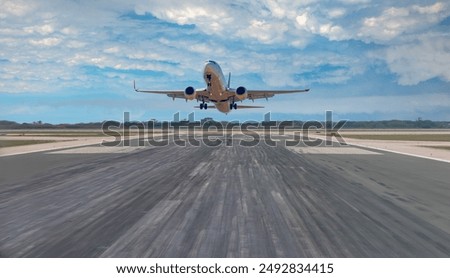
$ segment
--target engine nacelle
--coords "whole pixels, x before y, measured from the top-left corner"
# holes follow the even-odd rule
[[[193,100],[196,99],[196,90],[191,86],[187,87],[184,91],[184,94],[185,98],[189,100]]]
[[[237,99],[242,100],[246,99],[247,97],[247,89],[245,87],[241,86],[239,87],[235,90]]]

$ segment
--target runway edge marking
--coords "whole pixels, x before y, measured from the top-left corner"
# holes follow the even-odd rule
[[[377,150],[384,151],[392,153],[410,156],[415,157],[428,159],[442,162],[449,163],[450,163],[450,160],[443,159],[439,158],[435,158],[426,156],[408,153],[397,151],[387,149],[376,147],[364,145],[353,143],[346,143],[347,145],[351,145],[353,146],[367,148]]]

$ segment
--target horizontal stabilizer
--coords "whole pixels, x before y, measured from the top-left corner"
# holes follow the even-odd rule
[[[237,109],[244,109],[259,108],[264,108],[264,106],[253,106],[241,105],[237,105]],[[208,109],[216,109],[216,107],[211,105],[212,106],[208,106]],[[194,108],[200,108],[200,106],[194,106]]]
[[[211,107],[209,104],[207,109],[216,109],[216,107],[211,105]],[[194,106],[194,108],[200,108],[200,106]]]
[[[255,106],[239,105],[238,103],[237,108],[238,109],[243,109],[258,108],[264,108],[264,106]]]

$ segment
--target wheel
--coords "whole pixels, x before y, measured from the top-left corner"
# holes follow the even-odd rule
[[[233,107],[236,111],[237,107],[237,103],[234,103],[233,106]]]
[[[200,110],[204,109],[203,108],[203,103],[200,103]]]
[[[229,103],[231,104],[229,106],[231,111],[233,108],[233,103]]]
[[[207,104],[205,102],[204,107],[205,111],[207,108]]]

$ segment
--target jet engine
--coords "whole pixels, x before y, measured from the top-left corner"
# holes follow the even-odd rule
[[[241,86],[239,87],[235,90],[237,99],[242,100],[246,99],[247,97],[247,89],[245,87]]]
[[[187,87],[184,91],[184,94],[185,98],[189,100],[193,100],[196,99],[196,90],[191,86]]]

